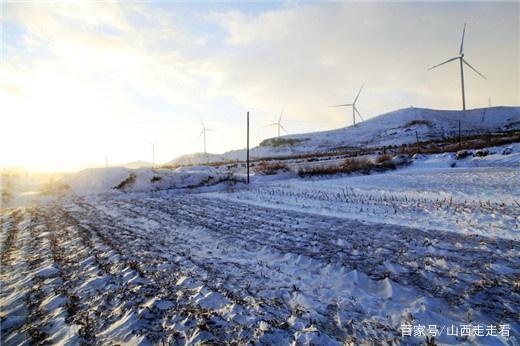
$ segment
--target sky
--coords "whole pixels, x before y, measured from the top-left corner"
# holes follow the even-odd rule
[[[138,160],[152,161],[152,143],[156,143],[155,162],[163,163],[183,154],[203,151],[201,120],[212,130],[207,133],[208,151],[214,153],[245,147],[245,113],[251,113],[252,145],[276,135],[276,127],[265,126],[276,121],[283,109],[282,123],[290,134],[330,129],[352,125],[350,109],[329,107],[336,104],[351,103],[363,82],[365,86],[358,100],[358,108],[365,119],[409,106],[442,109],[461,109],[459,66],[455,61],[431,71],[426,69],[458,54],[463,25],[467,23],[464,51],[466,60],[488,78],[484,79],[466,68],[465,75],[467,108],[520,104],[520,24],[520,3],[480,2],[239,2],[101,1],[4,1],[0,6],[1,42],[0,99],[0,166],[19,166],[42,171],[69,171],[91,166],[103,166],[107,158],[110,165]]]

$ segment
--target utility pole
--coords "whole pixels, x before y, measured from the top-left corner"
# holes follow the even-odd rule
[[[247,137],[246,156],[247,174],[247,184],[251,183],[250,182],[250,178],[249,163],[249,110],[247,113]]]

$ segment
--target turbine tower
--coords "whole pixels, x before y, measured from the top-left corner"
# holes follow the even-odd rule
[[[155,166],[155,148],[158,143],[159,142],[148,142],[149,146],[150,144],[152,148],[152,168],[156,167]]]
[[[283,114],[283,110],[282,110],[279,117],[278,121],[274,123],[267,125],[268,126],[277,126],[278,137],[280,137],[280,130],[283,130],[286,134],[287,132],[287,131],[283,126],[281,123],[282,118]]]
[[[207,160],[208,162],[209,160],[209,158],[207,154],[206,137],[206,132],[209,131],[213,131],[212,129],[206,128],[205,124],[201,121],[202,129],[202,130],[198,138],[199,138],[202,136],[203,136],[204,148],[204,155],[206,156]]]
[[[364,121],[363,117],[361,115],[356,106],[356,103],[364,86],[364,84],[363,84],[360,89],[357,95],[352,103],[348,104],[344,104],[332,106],[333,107],[343,107],[350,106],[352,107],[353,125],[357,124],[356,123],[356,112],[359,117],[360,117],[362,121]]]
[[[465,97],[464,76],[463,69],[463,65],[466,65],[484,79],[488,79],[467,62],[464,58],[463,48],[466,25],[464,23],[463,33],[459,53],[459,55],[446,61],[436,65],[427,70],[431,70],[435,68],[455,60],[459,60],[460,66],[461,83],[462,97],[462,106],[464,111],[466,110]]]

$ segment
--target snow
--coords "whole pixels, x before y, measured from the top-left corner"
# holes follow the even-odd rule
[[[458,135],[458,125],[460,120],[462,134],[472,134],[483,132],[502,131],[520,129],[520,107],[493,107],[463,111],[456,111],[436,110],[420,108],[409,108],[395,111],[381,115],[347,128],[317,133],[285,136],[287,138],[304,140],[305,147],[320,150],[341,147],[377,147],[406,144],[416,142],[416,131],[420,140],[424,141]]]
[[[478,337],[474,335],[464,338],[442,334],[434,342],[445,345],[493,345],[520,344],[520,324],[518,320],[520,259],[520,142],[485,149],[488,155],[478,157],[476,149],[460,160],[455,153],[416,155],[407,167],[382,173],[300,177],[290,171],[272,175],[254,174],[251,185],[234,184],[224,187],[218,182],[242,178],[243,168],[231,165],[220,167],[194,166],[175,169],[125,168],[90,169],[66,175],[58,182],[69,185],[68,193],[36,205],[0,210],[0,256],[2,260],[0,307],[2,342],[6,344],[43,343],[68,344],[247,344],[425,344],[425,337],[401,337],[401,325],[510,324],[510,336]],[[346,129],[311,135],[294,150],[314,151],[350,143],[377,139],[379,144],[407,140],[408,132],[422,131],[420,136],[437,136],[459,120],[496,130],[517,126],[518,107],[499,107],[467,113],[413,109],[382,115],[379,128],[369,121]],[[334,155],[322,161],[285,160],[293,170],[306,165],[335,165],[345,159]],[[285,149],[264,147],[256,153],[282,153]],[[432,120],[431,124],[402,125],[413,120]]]
[[[192,154],[188,154],[180,156],[173,160],[165,164],[166,166],[170,165],[174,166],[181,165],[193,165],[204,164],[208,162],[221,162],[229,160],[227,156],[223,155],[208,153],[194,153]]]
[[[455,154],[450,153],[419,156],[409,167],[381,174],[345,176],[337,176],[330,178],[314,178],[306,179],[296,178],[267,182],[252,189],[242,190],[227,194],[213,193],[212,197],[271,207],[282,208],[324,215],[375,222],[381,222],[418,227],[424,229],[434,229],[460,233],[520,240],[520,215],[519,211],[520,195],[520,143],[510,145],[488,148],[490,155],[483,157],[469,157],[459,160],[455,160]],[[506,148],[510,148],[508,156],[502,154]]]
[[[267,139],[258,146],[251,149],[250,154],[252,159],[334,151],[352,148],[379,147],[415,143],[417,135],[421,141],[425,141],[458,136],[460,120],[462,135],[471,135],[486,132],[520,130],[520,107],[490,107],[463,111],[439,110],[420,108],[407,108],[380,115],[355,125],[333,130],[300,134],[289,135]],[[246,153],[244,149],[231,151],[221,154],[192,154],[183,156],[167,164],[203,164],[207,162],[216,162],[245,160]]]
[[[474,154],[479,150],[467,150],[471,155],[463,159],[456,160],[456,153],[447,153],[428,155],[418,155],[410,169],[423,169],[430,170],[430,169],[455,167],[459,168],[486,167],[516,167],[520,168],[520,143],[514,143],[512,144],[488,148],[484,149],[489,153],[487,156],[479,157]]]
[[[471,186],[481,184],[483,179],[497,188],[495,199],[511,188],[513,197],[519,189],[486,168],[478,168],[477,181],[469,182],[468,168],[449,170],[456,180],[445,179],[446,170],[409,169],[376,175],[273,181],[240,191],[185,194],[163,191],[159,194],[97,195],[68,197],[58,204],[42,205],[37,212],[20,208],[2,218],[9,238],[21,238],[25,241],[7,244],[10,252],[1,299],[8,317],[13,306],[25,306],[20,315],[35,316],[36,305],[52,311],[35,319],[33,332],[45,331],[48,338],[68,342],[114,343],[135,344],[141,343],[246,342],[289,345],[292,341],[328,345],[355,343],[425,342],[424,338],[401,339],[400,326],[404,323],[446,325],[472,323],[510,323],[512,336],[488,338],[469,337],[467,343],[488,345],[518,342],[519,323],[515,320],[517,294],[512,289],[518,274],[519,245],[506,231],[487,234],[476,229],[470,234],[454,230],[444,231],[435,227],[427,228],[387,216],[369,220],[370,213],[357,211],[357,218],[346,215],[340,202],[335,210],[324,195],[330,189],[350,185],[358,199],[377,192],[405,194],[409,199],[429,185],[423,205],[434,198],[430,194],[445,194],[469,183],[453,200],[479,196]],[[22,334],[22,324],[10,319],[4,332],[9,343]],[[35,279],[42,268],[57,268],[53,281]],[[424,217],[416,212],[417,223],[428,218],[443,225],[451,214]],[[435,341],[448,345],[458,345],[464,340],[444,335]],[[500,221],[508,213],[519,216],[517,210],[501,209],[492,204]],[[97,312],[89,333],[85,326],[85,312]],[[308,193],[297,197],[298,203],[290,203],[290,191]],[[406,219],[410,207],[403,203],[398,209]],[[56,295],[56,287],[67,287],[63,294]],[[64,310],[73,301],[77,308]],[[518,177],[516,170],[506,174]],[[470,206],[469,214],[478,215]],[[273,196],[267,200],[257,196]],[[358,200],[350,193],[352,202]]]
[[[56,268],[52,266],[48,266],[48,267],[43,268],[37,272],[36,271],[35,275],[40,277],[47,278],[56,275],[58,272],[59,274],[59,269]]]
[[[229,173],[212,167],[204,166],[194,166],[192,167],[183,167],[176,169],[153,169],[149,168],[129,169],[120,167],[108,168],[87,169],[79,172],[67,174],[61,179],[62,183],[70,187],[73,194],[80,194],[118,193],[125,192],[142,192],[155,191],[167,189],[174,189],[187,188],[215,184],[221,181],[229,179]],[[128,183],[123,186],[115,188],[127,179]]]

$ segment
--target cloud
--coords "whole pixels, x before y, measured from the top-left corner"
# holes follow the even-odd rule
[[[228,47],[227,54],[213,60],[214,80],[219,90],[232,94],[246,104],[285,105],[300,117],[307,119],[340,119],[342,110],[328,110],[327,105],[350,100],[364,81],[366,88],[360,100],[360,108],[371,116],[409,105],[444,108],[458,108],[460,103],[458,73],[455,65],[433,72],[426,71],[427,67],[457,53],[463,21],[469,22],[466,43],[468,58],[493,77],[488,83],[468,73],[467,80],[469,99],[472,106],[484,106],[490,93],[502,96],[506,103],[519,101],[510,90],[518,92],[518,54],[518,20],[510,12],[518,9],[518,4],[492,4],[472,5],[401,3],[378,4],[372,3],[330,3],[298,5],[267,11],[257,15],[247,15],[237,10],[211,14],[210,19],[228,32],[225,42]],[[508,56],[501,67],[493,64],[495,58],[502,58],[503,47],[497,47],[491,42],[503,39],[509,43]],[[491,44],[495,50],[488,49]]]
[[[65,155],[57,152],[60,140],[71,141],[65,151],[71,165],[78,165],[81,160],[102,160],[107,149],[120,161],[148,158],[147,141],[160,141],[158,160],[167,160],[176,155],[196,151],[200,143],[195,141],[200,119],[223,131],[213,134],[211,150],[216,152],[243,147],[242,115],[247,110],[253,111],[253,139],[257,142],[275,133],[261,125],[271,122],[284,107],[286,128],[291,132],[327,129],[349,124],[350,117],[346,110],[328,106],[351,101],[362,83],[366,84],[359,101],[359,109],[366,118],[409,105],[439,108],[459,108],[460,101],[457,65],[448,65],[429,73],[426,68],[457,53],[462,23],[467,22],[466,52],[468,60],[490,78],[485,82],[469,72],[466,77],[468,104],[473,107],[486,105],[490,95],[494,104],[519,103],[519,43],[518,4],[346,3],[324,3],[286,4],[249,9],[255,5],[220,5],[194,7],[170,3],[76,2],[3,3],[6,38],[3,51],[4,63],[0,72],[0,98],[4,127],[16,129],[1,135],[0,146],[18,147],[2,157],[8,161],[22,158],[26,161],[53,154],[57,162]],[[32,153],[37,142],[38,154]]]
[[[136,125],[131,125],[132,121],[163,120],[166,113],[172,120],[200,108],[200,98],[204,91],[204,86],[193,62],[178,50],[177,46],[184,44],[190,38],[173,24],[168,14],[138,5],[111,3],[78,2],[74,3],[5,3],[5,25],[18,28],[19,40],[7,39],[7,54],[1,73],[0,92],[4,113],[2,127],[12,129],[1,134],[0,145],[11,148],[1,159],[10,160],[36,161],[35,152],[41,157],[53,156],[70,159],[69,167],[75,167],[85,160],[95,160],[103,155],[108,147],[116,149],[119,160],[131,160],[144,151],[144,141],[162,132],[164,128]]]

